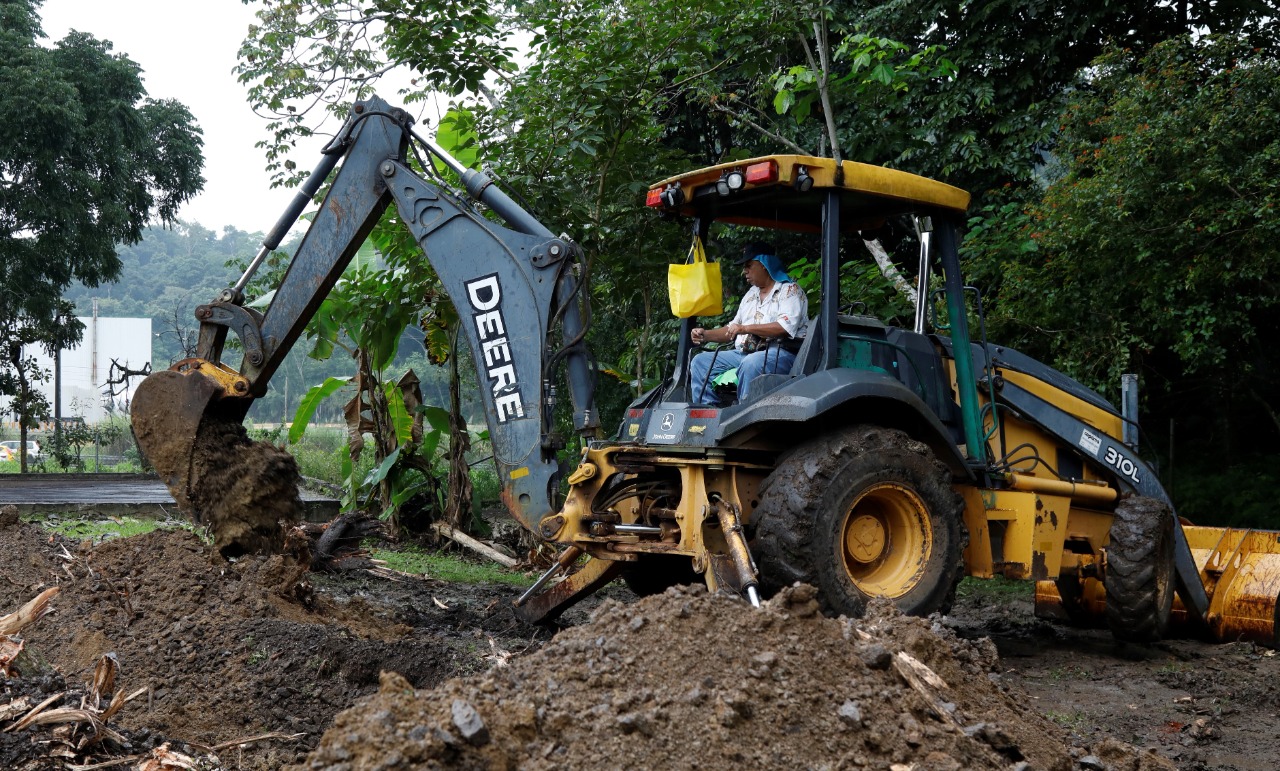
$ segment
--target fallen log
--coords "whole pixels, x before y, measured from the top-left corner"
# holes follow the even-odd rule
[[[518,564],[518,560],[498,550],[492,546],[476,539],[446,524],[437,522],[432,525],[433,530],[440,535],[451,540],[508,568],[513,568]]]

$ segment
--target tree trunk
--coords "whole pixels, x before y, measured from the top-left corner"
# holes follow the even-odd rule
[[[466,455],[470,448],[469,430],[462,413],[460,395],[461,382],[458,361],[457,336],[450,357],[450,406],[449,469],[444,516],[447,523],[464,532],[469,529],[473,492]]]
[[[918,303],[917,291],[913,285],[902,276],[893,263],[887,252],[878,240],[865,240],[864,243],[874,259],[882,274],[891,281],[897,290],[909,300],[913,307]]]

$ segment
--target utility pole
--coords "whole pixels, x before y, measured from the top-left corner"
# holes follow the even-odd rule
[[[55,350],[54,375],[54,451],[62,453],[62,442],[61,387],[61,345]]]

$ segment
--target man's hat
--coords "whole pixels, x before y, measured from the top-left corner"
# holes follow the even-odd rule
[[[781,259],[774,254],[775,250],[772,243],[761,241],[754,241],[747,244],[744,248],[742,256],[736,260],[736,265],[744,265],[753,260],[758,260],[766,269],[773,280],[779,282],[788,282],[792,280],[786,272]]]
[[[774,247],[771,243],[763,241],[752,241],[745,245],[742,256],[735,260],[735,265],[743,265],[761,256],[765,256],[774,255],[775,251]]]

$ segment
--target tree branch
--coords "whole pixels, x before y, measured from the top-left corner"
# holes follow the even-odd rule
[[[825,18],[813,21],[815,40],[819,61],[818,91],[823,108],[824,120],[831,145],[832,157],[836,162],[836,183],[841,184],[843,180],[842,155],[838,139],[828,85],[829,81],[830,55]],[[806,54],[812,66],[813,58],[806,44],[805,48]]]
[[[794,150],[800,155],[814,155],[809,151],[804,149],[794,142],[764,127],[741,114],[717,102],[713,102],[711,106],[718,111],[725,113],[749,126],[764,135]]]

